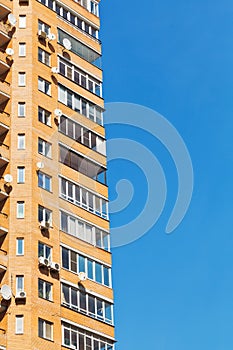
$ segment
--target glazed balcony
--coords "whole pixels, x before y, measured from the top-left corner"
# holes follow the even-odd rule
[[[8,100],[9,100],[10,96],[10,84],[8,82],[1,80],[0,81],[0,105]]]

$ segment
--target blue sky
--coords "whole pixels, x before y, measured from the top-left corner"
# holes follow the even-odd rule
[[[134,139],[148,147],[158,158],[166,175],[168,192],[165,209],[156,225],[140,239],[129,245],[113,249],[113,271],[115,295],[115,314],[117,349],[200,350],[232,350],[233,342],[233,232],[232,226],[233,170],[232,154],[233,106],[233,1],[186,1],[156,0],[146,3],[137,0],[115,1],[108,0],[101,3],[105,102],[130,102],[150,107],[163,115],[176,127],[188,147],[193,164],[195,179],[193,197],[188,213],[178,228],[170,235],[165,235],[165,228],[177,195],[177,174],[173,163],[163,145],[149,135],[129,127],[107,127],[107,138],[121,137]],[[128,178],[133,182],[135,193],[133,201],[126,210],[111,216],[111,227],[131,221],[140,212],[146,197],[146,184],[144,176],[135,164],[123,161],[111,161],[109,167],[110,200],[116,198],[115,185],[120,178]]]

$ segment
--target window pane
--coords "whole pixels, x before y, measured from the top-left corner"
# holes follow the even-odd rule
[[[61,230],[65,232],[68,232],[68,215],[63,212],[61,214]]]
[[[95,265],[95,279],[97,282],[102,283],[102,269],[101,264],[100,264],[96,262]]]
[[[62,266],[67,269],[69,269],[69,250],[65,248],[62,248]]]
[[[85,258],[83,256],[79,256],[79,272],[85,272],[86,271],[85,268]]]

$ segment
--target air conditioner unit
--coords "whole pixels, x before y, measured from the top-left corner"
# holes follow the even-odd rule
[[[25,299],[26,297],[26,292],[24,291],[19,291],[18,293],[17,291],[15,298],[18,299]]]
[[[46,32],[45,32],[41,30],[39,30],[38,33],[38,37],[44,39],[48,38],[47,37],[47,36]]]
[[[56,271],[60,271],[60,264],[55,262],[51,262],[50,267],[51,269]]]
[[[42,266],[48,266],[49,268],[49,260],[48,259],[41,256],[38,258],[39,265]]]
[[[40,229],[47,229],[51,227],[50,222],[46,221],[41,221],[40,224]]]

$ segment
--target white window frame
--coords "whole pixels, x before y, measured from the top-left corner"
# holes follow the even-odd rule
[[[52,177],[49,175],[39,171],[38,174],[38,187],[39,187],[47,191],[51,192],[52,190]],[[49,181],[49,188],[46,187],[46,179],[50,180]],[[40,187],[39,180],[40,178],[42,181],[42,183]]]
[[[40,337],[44,339],[51,340],[53,340],[53,323],[49,321],[39,318],[38,321],[38,327],[40,322],[42,323],[43,330],[42,328],[42,331],[43,335],[40,335],[38,331],[39,338]],[[48,337],[46,333],[46,326],[49,326],[47,325],[51,326],[51,330],[50,328],[51,333],[51,337]]]
[[[24,219],[25,215],[25,202],[23,201],[17,201],[17,219]]]
[[[38,153],[48,158],[52,158],[52,144],[43,139],[39,137],[38,140]],[[39,150],[39,145],[43,146],[42,147],[41,153]]]
[[[25,167],[23,166],[18,166],[17,169],[17,182],[18,184],[22,184],[25,183]]]
[[[40,30],[46,33],[47,35],[51,33],[50,32],[51,27],[47,24],[40,20],[38,22],[38,30]]]
[[[52,287],[53,289],[53,284],[48,282],[44,280],[39,278],[38,281],[38,297],[46,300],[51,301],[53,300],[53,292]],[[39,285],[40,281],[42,284],[42,296],[39,295]],[[46,289],[48,285],[50,289],[49,296],[47,299],[46,293]]]
[[[26,85],[26,72],[19,72],[18,75],[18,86],[21,87],[25,87]]]
[[[26,28],[26,15],[19,15],[19,28],[22,29]]]
[[[43,93],[49,96],[51,96],[51,83],[45,79],[44,79],[40,77],[38,77],[38,90]]]
[[[39,62],[40,62],[48,66],[52,65],[51,64],[51,55],[46,51],[39,47],[38,48],[38,58]],[[42,59],[40,61],[39,58],[39,52],[41,52]],[[46,56],[48,59],[48,64],[46,58]]]
[[[38,207],[38,214],[41,207],[42,213],[42,220],[40,220],[40,222],[45,221],[45,222],[49,222],[50,226],[52,226],[52,212],[51,210],[40,205]],[[49,219],[47,220],[46,221],[46,216]],[[39,218],[39,213],[38,215],[38,220]]]
[[[24,275],[16,275],[16,293],[23,291],[24,291]]]
[[[18,150],[25,150],[26,146],[25,148],[25,135],[24,133],[20,133],[17,135],[18,139]]]
[[[16,315],[15,318],[15,334],[23,334],[24,332],[24,316],[22,315]]]
[[[20,237],[17,237],[16,240],[16,255],[19,256],[23,256],[24,254],[24,238]],[[19,250],[20,245],[19,247],[19,242],[22,242],[22,250],[21,254],[19,251],[20,249]]]
[[[38,109],[38,120],[42,123],[48,126],[51,126],[51,112],[50,112],[43,108],[39,106]],[[41,113],[42,115],[42,120],[39,119],[39,114]]]
[[[50,261],[52,261],[52,247],[47,245],[47,244],[44,243],[40,241],[38,243],[38,257],[42,256],[43,257],[49,260]],[[39,246],[41,246],[43,250],[43,254],[41,255],[39,250]],[[49,254],[46,253],[50,252],[49,253]]]
[[[18,56],[21,57],[26,57],[26,43],[24,42],[20,42],[18,48]]]
[[[18,117],[25,117],[26,115],[26,103],[24,102],[18,102]]]

